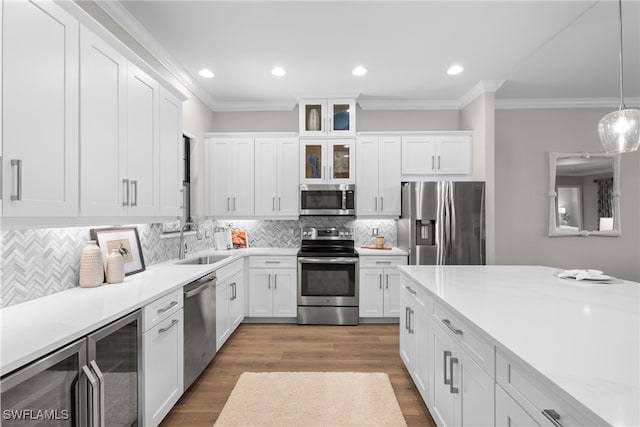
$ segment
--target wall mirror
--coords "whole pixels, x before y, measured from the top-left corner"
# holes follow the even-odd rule
[[[621,236],[619,179],[620,175],[620,155],[605,153],[570,153],[550,152],[549,157],[549,236]]]

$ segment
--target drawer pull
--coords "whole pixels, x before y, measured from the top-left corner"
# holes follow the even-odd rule
[[[161,314],[169,310],[173,307],[179,303],[176,301],[172,301],[170,304],[165,307],[158,309],[156,313]]]
[[[451,356],[451,352],[449,351],[444,351],[443,354],[443,363],[444,381],[444,385],[449,385],[451,384],[451,380],[447,378],[447,358]]]
[[[376,264],[391,264],[391,261],[376,261]]]
[[[454,383],[453,378],[453,365],[458,363],[458,359],[454,357],[449,358],[450,364],[450,393],[455,394],[459,393],[459,389],[458,388],[453,386]]]
[[[559,421],[561,417],[560,416],[555,410],[550,409],[546,409],[541,411],[542,413],[554,426],[559,427],[563,427],[561,423]]]
[[[177,319],[173,319],[170,325],[164,328],[159,329],[159,334],[162,334],[166,332],[178,323],[179,323],[179,320]]]
[[[265,261],[265,264],[280,264],[280,261]]]
[[[405,289],[410,293],[414,295],[418,294],[414,291],[411,287],[407,286],[405,286]]]
[[[457,335],[463,335],[463,331],[459,329],[457,329],[451,324],[450,320],[446,319],[442,319],[441,321],[453,332]]]

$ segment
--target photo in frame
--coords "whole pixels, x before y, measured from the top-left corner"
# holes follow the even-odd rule
[[[242,248],[248,248],[248,239],[247,232],[245,231],[236,230],[232,230],[231,234],[232,236],[232,244],[235,249]]]
[[[104,265],[106,270],[107,257],[111,250],[115,249],[119,250],[124,259],[124,264],[125,276],[141,272],[145,270],[145,265],[143,256],[138,232],[136,227],[114,227],[110,228],[90,229],[90,235],[91,239],[96,241],[101,250]]]

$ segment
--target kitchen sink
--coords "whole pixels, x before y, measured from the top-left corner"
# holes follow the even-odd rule
[[[213,264],[226,259],[232,255],[226,255],[224,256],[205,256],[194,258],[187,259],[176,262],[176,264],[199,265],[209,264]]]

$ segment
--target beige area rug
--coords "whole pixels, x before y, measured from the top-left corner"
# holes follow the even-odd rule
[[[296,426],[330,426],[334,427],[359,426],[407,426],[387,375],[383,373],[321,372],[287,372],[257,373],[245,372],[239,378],[215,424],[216,427],[239,426],[266,426],[273,427]]]

